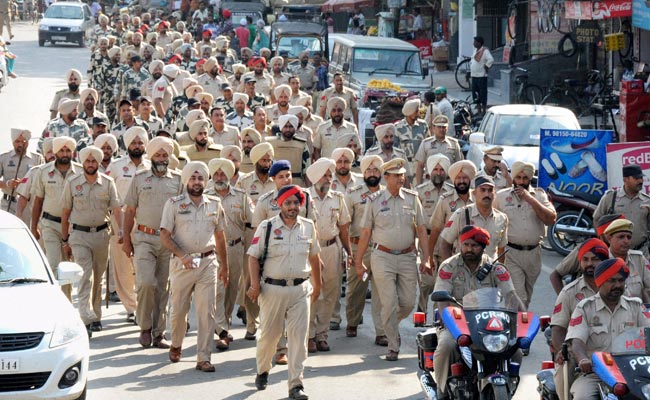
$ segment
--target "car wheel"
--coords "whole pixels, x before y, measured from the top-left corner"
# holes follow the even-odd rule
[[[45,40],[39,40],[38,43],[39,47],[44,47],[45,43]]]
[[[85,386],[83,391],[79,397],[78,396],[76,400],[85,400],[86,398],[87,390],[87,386]]]

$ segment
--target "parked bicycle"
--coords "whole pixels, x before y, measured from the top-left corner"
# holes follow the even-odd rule
[[[544,90],[538,85],[528,83],[529,75],[528,70],[520,67],[514,67],[515,70],[522,72],[515,77],[515,84],[517,85],[516,98],[516,103],[521,104],[540,104],[544,96]]]
[[[466,56],[462,56],[464,60],[457,64],[455,72],[455,79],[457,83],[462,89],[469,90],[471,86],[471,73],[470,69],[471,57]]]
[[[599,70],[592,70],[587,73],[587,78],[584,83],[576,79],[566,79],[554,82],[548,93],[542,100],[541,104],[554,105],[571,109],[579,117],[588,115],[593,111],[592,107],[598,100],[612,95],[612,75],[610,74],[604,78]]]

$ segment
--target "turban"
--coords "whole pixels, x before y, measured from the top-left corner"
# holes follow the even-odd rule
[[[202,32],[202,37],[205,38],[209,38],[211,37],[213,32],[212,31],[211,29],[207,29]]]
[[[253,57],[249,60],[248,65],[249,67],[253,67],[261,64],[265,68],[267,67],[267,63],[265,58],[256,56],[254,57]]]
[[[460,244],[467,240],[471,239],[483,246],[483,249],[490,244],[490,233],[483,228],[477,226],[471,225],[467,225],[461,229],[459,237]]]
[[[180,30],[184,30],[186,26],[185,22],[181,21],[180,21],[176,23],[176,29],[180,31]]]
[[[349,161],[353,162],[355,160],[355,156],[354,152],[350,149],[346,147],[341,147],[343,148],[335,148],[333,151],[331,156],[333,161],[336,162],[342,157],[346,157]]]
[[[66,81],[69,81],[72,76],[76,76],[77,80],[81,82],[83,78],[81,72],[80,72],[76,69],[71,69],[67,71],[66,76]]]
[[[614,258],[603,261],[596,266],[594,273],[595,281],[596,285],[600,288],[603,284],[613,276],[619,273],[621,273],[626,280],[629,275],[629,269],[624,260],[620,258]]]
[[[81,92],[80,97],[81,103],[85,102],[88,96],[92,96],[96,103],[98,101],[99,97],[98,98],[98,93],[95,89],[91,88],[86,88]]]
[[[242,56],[246,54],[250,57],[253,55],[253,51],[249,48],[247,47],[243,47],[240,49],[240,53]]]
[[[241,162],[242,156],[242,151],[238,146],[234,145],[228,145],[223,147],[221,151],[220,156],[223,158],[228,159],[229,156],[233,158],[237,161]]]
[[[591,252],[596,256],[602,261],[603,261],[609,258],[609,250],[607,246],[604,242],[599,239],[591,238],[580,245],[578,252],[578,261],[580,261],[586,253]]]
[[[198,81],[196,79],[189,77],[191,78],[184,78],[182,82],[183,85],[183,89],[185,89],[193,85],[198,85]]]
[[[295,196],[300,201],[300,205],[303,206],[305,202],[306,197],[300,186],[294,185],[283,186],[278,192],[277,203],[281,207],[285,200],[291,196]]]
[[[203,92],[203,90],[202,86],[198,85],[193,85],[188,87],[185,89],[185,93],[188,99],[195,99],[197,95]],[[191,110],[194,111],[196,110]]]
[[[88,159],[91,155],[95,161],[99,163],[103,161],[103,151],[99,148],[93,145],[83,148],[79,153],[79,159],[82,165]]]
[[[391,123],[386,124],[380,125],[375,127],[375,134],[377,138],[377,139],[381,141],[389,132],[392,132],[394,136],[395,134],[395,125]]]
[[[296,115],[301,114],[303,118],[305,118],[309,115],[309,111],[306,107],[302,106],[290,106],[288,109],[288,113],[294,115]]]
[[[200,161],[189,161],[183,168],[181,175],[182,184],[186,186],[190,179],[192,175],[197,171],[204,179],[206,182],[209,178],[209,170],[207,166],[204,162]]]
[[[54,138],[53,137],[52,146],[53,153],[57,153],[64,147],[68,148],[69,151],[74,151],[76,147],[76,141],[70,137],[63,136]]]
[[[162,29],[163,27],[168,28],[170,27],[170,23],[167,21],[161,21],[158,25],[158,30]]]
[[[31,138],[31,133],[32,132],[27,129],[17,128],[11,128],[11,136],[12,142],[17,140],[19,138],[18,137],[22,136],[25,141],[29,141]]]
[[[200,102],[203,101],[207,102],[209,106],[211,106],[213,102],[214,98],[210,93],[205,92],[202,92],[195,94],[194,98]]]
[[[360,167],[363,174],[371,165],[372,165],[381,170],[382,164],[383,166],[383,161],[380,156],[376,155],[367,155],[362,158],[360,163]]]
[[[625,219],[618,219],[609,224],[609,226],[604,230],[604,234],[609,235],[614,234],[620,232],[628,232],[632,233],[633,231],[634,225],[632,221]]]
[[[58,112],[64,115],[67,115],[71,113],[75,110],[76,110],[80,102],[79,99],[75,100],[64,98],[59,102],[58,107]]]
[[[346,102],[343,98],[337,97],[331,97],[327,102],[327,115],[329,115],[333,108],[337,107],[336,106],[340,107],[344,111],[345,111],[347,107],[347,103]]]
[[[607,214],[602,216],[597,220],[595,225],[598,236],[603,235],[605,231],[613,221],[620,219],[625,219],[625,215],[621,214]]]
[[[248,128],[243,129],[241,133],[241,135],[242,139],[247,136],[256,144],[260,143],[262,139],[261,135],[255,128],[251,127],[246,127]]]
[[[210,125],[209,121],[204,119],[194,121],[190,126],[189,133],[190,139],[195,140],[197,135],[201,130],[205,129],[206,131],[209,130]]]
[[[210,55],[213,51],[213,48],[209,45],[202,45],[200,48],[201,55],[202,54],[208,50],[210,51]]]
[[[520,161],[515,161],[511,167],[512,174],[511,174],[513,178],[517,176],[522,170],[530,180],[534,175],[535,168],[534,164],[526,162]]]
[[[144,128],[136,126],[129,128],[123,135],[125,147],[126,145],[127,149],[136,137],[140,138],[144,145],[146,146],[148,142],[148,134]]]
[[[427,165],[427,171],[431,174],[436,165],[440,164],[440,165],[446,173],[448,173],[451,163],[448,157],[442,154],[436,154],[428,157],[426,165]]]
[[[199,67],[204,68],[204,64],[205,65],[207,60],[203,58],[199,60],[198,60],[196,64],[197,70]],[[206,47],[210,47],[208,46],[203,46]]]
[[[307,107],[307,103],[310,103],[311,106],[311,100],[312,100],[311,96],[302,96],[295,100],[295,104],[298,106],[300,106]]]
[[[235,103],[241,100],[243,102],[247,104],[249,99],[249,96],[246,94],[237,92],[239,93],[233,93],[233,102]]]
[[[106,15],[102,14],[98,16],[98,21],[101,25],[102,22],[107,23],[109,22],[109,18]]]
[[[325,175],[328,170],[333,174],[335,171],[335,164],[333,160],[325,157],[321,157],[316,161],[309,166],[306,171],[307,176],[312,183],[315,183],[321,179]]]
[[[272,53],[270,49],[268,48],[262,48],[259,50],[260,56],[265,57],[265,56],[267,57],[271,55]],[[263,25],[263,21],[262,20],[258,20],[259,23],[260,21]]]
[[[274,56],[276,57],[271,58],[270,62],[271,66],[275,66],[276,64],[280,64],[282,67],[284,64],[284,60],[283,58],[279,56]]]
[[[114,46],[108,50],[108,54],[109,58],[113,58],[120,55],[122,51],[121,48]]]
[[[159,69],[163,69],[164,67],[164,65],[163,61],[159,60],[155,60],[151,62],[149,66],[149,72],[153,74],[154,70]]]
[[[52,148],[54,138],[50,137],[47,138],[46,137],[42,143],[42,149],[43,155],[47,155],[47,153],[52,152],[53,152],[53,146]]]
[[[174,40],[170,45],[172,49],[176,54],[173,56],[171,57],[175,57],[174,60],[178,59],[180,62],[182,59],[179,54],[180,52],[180,47],[184,44],[183,40],[179,38],[179,39]]]
[[[403,106],[402,110],[402,114],[405,116],[409,116],[413,114],[419,110],[420,104],[420,100],[418,99],[414,99],[406,102]]]
[[[217,170],[222,170],[229,180],[234,176],[235,172],[235,166],[232,161],[224,158],[215,158],[210,160],[208,165],[210,177],[213,177]]]
[[[286,92],[286,96],[290,96],[292,91],[290,86],[286,84],[283,84],[276,87],[273,92],[275,98],[277,99],[281,96],[283,92]]]
[[[229,44],[229,40],[228,38],[223,36],[220,36],[215,39],[215,45],[218,50],[221,50],[223,47],[228,45]]]
[[[245,65],[240,63],[237,63],[232,65],[233,74],[239,72],[243,74],[246,70],[246,66]]]
[[[341,134],[336,138],[336,142],[335,143],[336,147],[346,147],[349,145],[350,141],[354,141],[357,142],[358,136],[357,134],[353,132],[348,132],[350,133],[345,133]]]
[[[205,72],[210,71],[216,66],[219,66],[218,60],[214,57],[210,56],[205,62],[204,67]]]
[[[150,42],[154,39],[158,40],[158,33],[154,32],[151,32],[147,34],[146,38],[146,42]]]
[[[165,151],[167,154],[169,156],[173,154],[174,148],[173,142],[171,139],[161,136],[159,136],[154,138],[147,144],[146,148],[146,152],[150,159],[152,158],[154,154],[161,150]]]
[[[101,37],[100,39],[99,37],[98,44],[101,45],[103,43],[107,45],[109,44],[109,40],[108,37]]]
[[[473,180],[477,172],[476,167],[471,161],[466,160],[462,160],[456,162],[449,167],[449,172],[448,174],[450,178],[453,184],[460,171],[467,175],[470,180]]]
[[[113,134],[109,133],[104,133],[97,136],[97,137],[94,141],[94,145],[101,149],[105,144],[108,144],[114,152],[118,149],[118,143],[116,138]]]
[[[202,120],[206,119],[206,116],[203,110],[199,109],[195,110],[193,110],[189,111],[186,117],[185,121],[186,125],[191,126],[194,121],[198,120]]]
[[[140,31],[133,33],[133,39],[136,39],[134,38],[139,37],[141,41],[143,39],[143,35],[142,32],[138,32]]]
[[[278,126],[282,129],[287,125],[285,124],[289,123],[293,126],[294,130],[298,128],[299,122],[298,118],[294,115],[286,114],[282,115],[278,118]]]
[[[291,171],[291,165],[289,161],[287,160],[276,160],[272,165],[269,171],[269,177],[273,177],[282,171]]]
[[[255,164],[263,157],[268,153],[272,159],[274,156],[274,150],[271,144],[267,142],[263,142],[256,145],[251,149],[250,154],[251,163]]]
[[[185,43],[180,46],[180,51],[183,53],[188,50],[192,50],[193,49],[191,44],[187,43]]]
[[[174,64],[168,64],[163,67],[163,74],[174,78],[177,77],[180,72],[180,70],[178,66]]]
[[[224,9],[222,12],[223,17],[226,18],[230,18],[231,14],[231,11],[227,9]]]

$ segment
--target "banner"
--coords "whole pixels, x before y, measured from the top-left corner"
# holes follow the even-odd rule
[[[432,56],[432,45],[431,40],[427,39],[417,39],[415,40],[408,40],[408,42],[414,45],[419,48],[420,54],[422,59],[428,58],[428,57]]]
[[[565,18],[570,19],[595,20],[604,19],[628,17],[632,15],[632,4],[633,0],[605,0],[601,1],[588,2],[584,1],[565,1]]]
[[[623,185],[622,168],[627,165],[632,164],[637,164],[642,168],[644,176],[644,188],[642,191],[647,194],[650,194],[650,142],[628,142],[626,143],[611,143],[606,146],[606,158],[608,167],[607,172],[607,180],[609,188],[617,189]]]
[[[632,25],[635,27],[647,30],[650,30],[650,2],[643,0],[633,0],[632,21]]]
[[[597,195],[603,195],[607,189],[607,176],[606,145],[612,142],[613,131],[593,130],[541,129],[540,142],[540,158],[538,187],[543,188],[554,187],[561,191],[579,191]]]

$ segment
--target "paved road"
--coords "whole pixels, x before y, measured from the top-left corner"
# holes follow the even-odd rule
[[[116,398],[170,400],[193,398],[242,399],[284,398],[287,394],[286,367],[274,367],[270,376],[270,385],[265,392],[258,393],[254,388],[255,362],[254,342],[243,340],[244,328],[236,318],[232,333],[236,339],[227,352],[213,354],[212,359],[217,369],[216,373],[208,374],[195,371],[195,331],[191,330],[185,344],[182,362],[173,365],[169,363],[166,352],[156,349],[143,349],[137,344],[138,332],[136,327],[125,322],[124,309],[118,304],[111,304],[103,319],[105,330],[95,335],[91,341],[91,358],[89,388],[89,399],[99,400]],[[305,387],[312,399],[418,399],[422,397],[416,377],[417,366],[414,339],[417,331],[407,319],[402,323],[401,334],[404,339],[399,361],[391,363],[382,360],[386,348],[374,346],[370,315],[367,311],[364,316],[366,323],[360,327],[358,338],[346,339],[344,331],[332,332],[330,338],[331,352],[318,354],[307,359],[305,371]],[[63,79],[66,69],[73,67],[85,72],[90,52],[73,45],[39,48],[36,41],[36,28],[29,24],[17,24],[15,28],[16,36],[10,49],[19,56],[15,72],[21,76],[0,93],[0,151],[9,148],[9,127],[24,126],[36,133],[41,132],[47,122],[49,105],[55,91],[65,86]],[[537,337],[529,357],[525,358],[522,368],[522,383],[515,398],[524,400],[536,396],[536,382],[534,374],[548,354],[543,338]],[[535,291],[531,308],[535,313],[550,313],[556,296],[548,282],[548,272],[561,259],[553,253],[544,252],[544,268]],[[457,90],[453,85],[453,72],[434,74],[434,82],[448,86],[450,91]],[[192,315],[192,327],[196,325]]]

